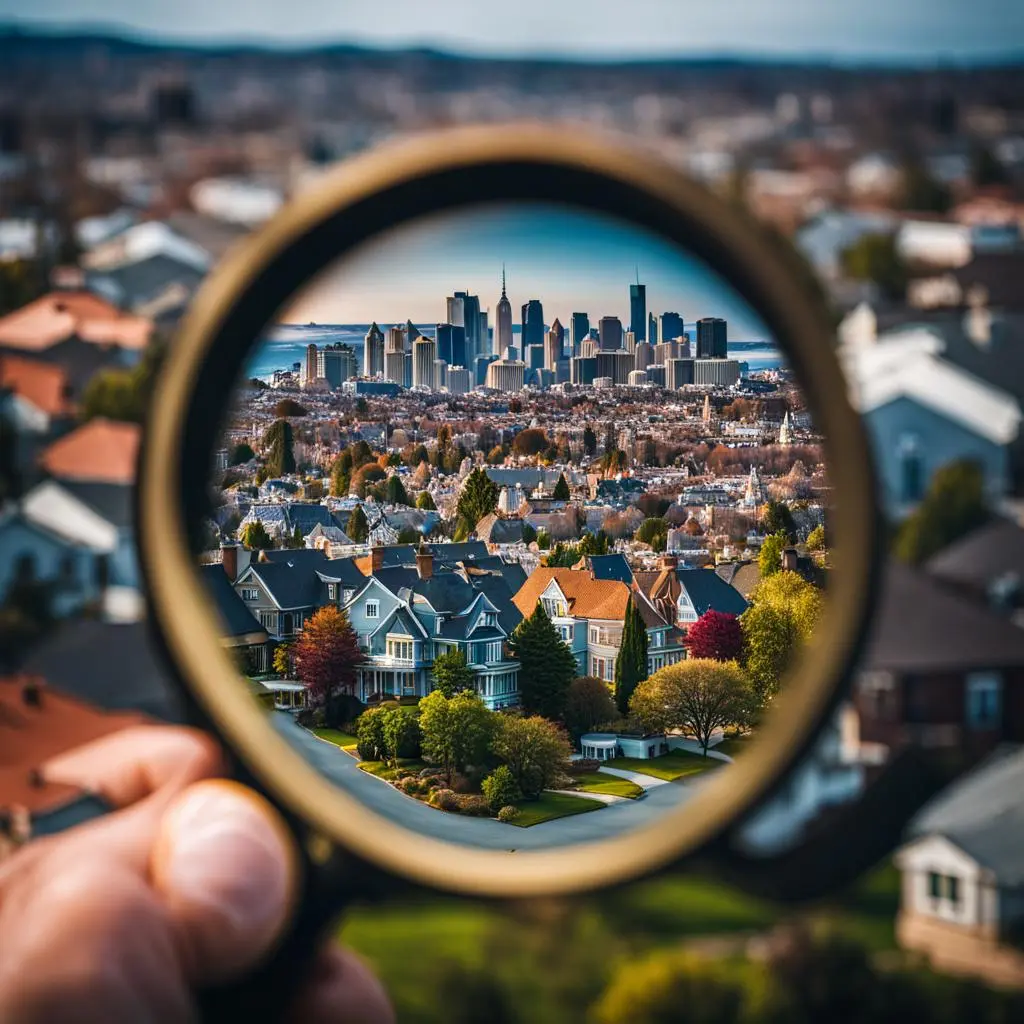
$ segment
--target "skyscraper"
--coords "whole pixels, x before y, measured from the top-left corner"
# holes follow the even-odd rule
[[[637,341],[647,341],[647,318],[646,285],[639,283],[639,277],[636,284],[631,284],[629,288],[630,298],[630,329],[634,334]]]
[[[364,341],[364,376],[372,378],[384,374],[384,334],[374,321],[366,335]]]
[[[476,355],[485,354],[489,354],[491,350],[491,346],[489,326],[489,314],[487,310],[481,310],[479,314],[479,322]],[[467,354],[467,362],[471,361]]]
[[[634,353],[636,349],[637,343],[635,332],[631,330],[626,332],[624,342],[624,348],[627,352]]]
[[[495,390],[506,392],[517,392],[523,390],[525,379],[525,364],[520,360],[514,360],[500,359],[488,364],[486,386]]]
[[[653,312],[648,315],[648,335],[646,340],[651,344],[655,344],[659,342],[658,327],[658,322]]]
[[[521,310],[521,343],[524,354],[528,345],[544,345],[544,320],[542,302],[537,299],[532,299],[522,305]]]
[[[701,360],[710,358],[723,359],[727,357],[727,323],[724,319],[715,317],[706,317],[696,321],[696,357]]]
[[[355,352],[350,345],[340,343],[326,346],[317,353],[317,378],[325,380],[331,388],[339,387],[343,382],[355,376],[357,372],[357,364]]]
[[[453,325],[463,327],[465,332],[466,349],[469,359],[480,353],[482,342],[480,338],[480,306],[478,297],[463,291],[456,291],[454,295],[447,298],[447,322]]]
[[[435,377],[435,364],[437,348],[434,340],[420,336],[413,343],[412,387],[426,387],[432,389],[436,388]]]
[[[396,326],[388,329],[385,341],[385,353],[400,353],[405,351],[405,333],[401,327]]]
[[[548,333],[545,344],[545,366],[557,373],[558,362],[562,359],[564,348],[564,330],[558,318],[556,317]]]
[[[452,366],[448,368],[447,377],[447,385],[449,393],[453,395],[459,395],[468,393],[471,389],[472,384],[470,370],[459,366]]]
[[[623,344],[623,331],[621,322],[618,317],[606,316],[599,321],[600,350],[607,351],[622,349]]]
[[[457,365],[464,366],[468,360],[465,332],[464,327],[446,323],[436,325],[435,338],[437,345],[437,357],[444,360],[450,365]]]
[[[386,351],[384,357],[384,375],[385,379],[400,385],[405,386],[405,354],[402,349]]]
[[[685,334],[685,328],[683,318],[678,312],[663,312],[659,318],[658,331],[658,338],[661,343],[671,341]]]
[[[318,375],[317,368],[317,364],[318,350],[315,344],[310,343],[306,348],[306,352],[304,370],[304,381],[307,385],[311,385],[316,379]]]
[[[496,308],[495,333],[493,344],[493,353],[499,355],[506,349],[513,346],[512,319],[512,308],[506,294],[505,273],[503,266],[502,281],[502,292]]]
[[[590,329],[590,321],[587,313],[583,312],[573,312],[571,318],[571,336],[572,356],[579,356],[579,347],[583,340],[588,337]]]

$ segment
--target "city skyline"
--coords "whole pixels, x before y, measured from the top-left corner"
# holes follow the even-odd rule
[[[504,269],[514,325],[519,326],[521,305],[533,299],[541,300],[546,325],[558,318],[567,329],[574,311],[588,312],[593,327],[605,316],[617,316],[627,331],[630,323],[630,288],[641,275],[648,313],[679,312],[689,324],[705,316],[720,316],[730,323],[730,338],[772,341],[770,333],[744,299],[700,261],[634,226],[588,213],[545,204],[482,207],[421,219],[380,237],[322,272],[281,315],[280,324],[432,323],[446,323],[448,297],[461,290],[480,297],[480,309],[489,311],[489,326],[493,331]]]

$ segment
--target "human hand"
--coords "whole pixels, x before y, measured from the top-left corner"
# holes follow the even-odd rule
[[[296,893],[298,859],[292,839],[280,817],[260,795],[236,783],[215,777],[224,770],[219,750],[205,735],[182,727],[131,727],[54,759],[42,768],[46,781],[69,783],[100,795],[118,811],[62,834],[32,841],[0,865],[0,1019],[7,1024],[92,1021],[173,1024],[197,1019],[196,990],[240,975],[268,953],[288,919]],[[380,983],[354,955],[333,947],[325,949],[287,1019],[338,1024],[389,1024],[394,1016]]]

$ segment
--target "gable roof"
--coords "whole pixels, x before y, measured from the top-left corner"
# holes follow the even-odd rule
[[[94,511],[107,522],[120,529],[128,529],[134,525],[134,488],[128,484],[100,482],[65,480],[60,485],[66,491]]]
[[[49,293],[0,318],[0,346],[27,351],[40,351],[74,335],[93,344],[114,345],[131,349],[143,349],[148,343],[153,323],[146,318],[125,313],[109,302],[88,291],[60,291]]]
[[[952,583],[965,585],[978,592],[984,591],[992,582],[1011,573],[1016,573],[1020,581],[1024,584],[1024,529],[1009,519],[996,518],[943,549],[926,563],[927,572],[933,577]]]
[[[556,582],[569,603],[569,612],[573,617],[615,620],[624,620],[630,596],[630,588],[618,580],[594,579],[588,571],[574,569],[538,567],[529,577],[512,599],[523,617],[532,614],[541,595],[552,580]]]
[[[261,636],[264,642],[269,637],[268,633],[255,617],[235,590],[222,565],[218,564],[202,565],[201,570],[203,582],[210,596],[216,605],[223,621],[223,635],[230,637],[240,637],[256,634]]]
[[[907,838],[916,840],[929,836],[942,836],[983,866],[995,873],[1001,886],[1015,887],[1024,884],[1024,859],[1020,856],[1024,843],[1024,751],[1019,748],[1000,748],[941,793],[912,820],[907,830]]]
[[[981,669],[1024,666],[1024,631],[985,607],[951,592],[923,574],[899,563],[891,562],[886,567],[879,606],[872,624],[864,662],[864,668],[905,673],[952,672]]]
[[[680,584],[685,590],[698,615],[712,609],[719,612],[737,615],[742,614],[748,606],[748,602],[738,590],[727,583],[712,569],[678,568],[675,572]]]
[[[595,579],[610,580],[617,580],[631,586],[634,581],[632,570],[624,555],[620,553],[613,553],[608,555],[587,556],[586,563]]]
[[[68,415],[73,408],[69,393],[69,384],[64,370],[59,366],[11,354],[0,354],[0,388],[9,390],[25,399],[37,408],[51,416]]]
[[[56,441],[44,450],[40,458],[41,467],[52,476],[64,480],[119,484],[134,483],[141,432],[139,425],[96,418]]]
[[[746,562],[737,562],[721,563],[715,567],[716,574],[741,594],[747,601],[760,579],[760,566],[755,560]]]
[[[327,589],[310,560],[301,556],[309,554],[323,554],[319,552],[300,550],[281,552],[286,555],[299,556],[289,559],[253,562],[240,577],[236,585],[248,579],[250,574],[255,575],[273,601],[283,610],[317,607],[327,603]]]

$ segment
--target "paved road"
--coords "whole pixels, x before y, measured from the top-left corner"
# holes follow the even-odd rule
[[[358,769],[356,760],[333,745],[320,740],[297,725],[292,715],[286,712],[273,713],[275,726],[291,745],[301,752],[317,770],[372,810],[406,828],[439,839],[487,849],[509,851],[546,848],[568,844],[594,842],[653,822],[688,799],[694,791],[692,786],[680,784],[652,787],[642,799],[616,801],[595,812],[562,818],[525,828],[504,824],[493,819],[475,818],[442,812],[401,793],[389,785]]]

